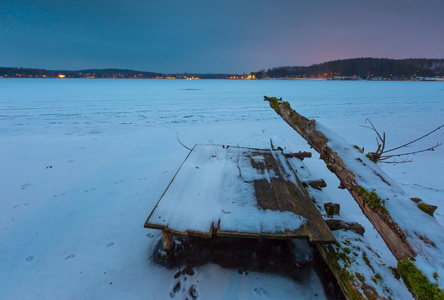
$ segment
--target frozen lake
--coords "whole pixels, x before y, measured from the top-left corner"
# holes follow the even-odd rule
[[[366,118],[370,118],[377,124],[379,120],[390,118],[396,120],[395,124],[407,118],[429,124],[434,120],[442,120],[444,89],[443,82],[367,82],[290,80],[248,81],[206,80],[90,80],[2,79],[0,83],[1,127],[0,135],[9,135],[43,134],[50,133],[79,135],[131,131],[135,129],[174,124],[189,124],[196,125],[243,121],[250,123],[278,119],[275,115],[271,114],[267,105],[261,102],[263,95],[280,97],[289,102],[302,114],[310,118],[314,118],[328,125],[338,119],[345,123],[355,125],[363,124]],[[405,124],[399,124],[399,128],[405,128]]]
[[[66,299],[129,298],[170,299],[170,292],[176,284],[175,271],[156,266],[149,258],[160,238],[158,231],[143,229],[143,223],[188,152],[178,141],[189,147],[197,143],[229,144],[247,147],[270,148],[270,140],[290,151],[309,150],[308,146],[263,100],[263,95],[281,97],[301,114],[319,121],[353,143],[370,151],[376,148],[375,134],[362,126],[368,117],[378,129],[387,133],[387,149],[412,140],[444,123],[444,82],[398,82],[279,80],[257,81],[201,80],[174,80],[0,79],[0,289],[4,299]],[[308,299],[329,298],[322,291],[322,283],[315,273],[309,274],[306,282],[297,282],[267,274],[257,273],[243,274],[211,264],[200,268],[196,275],[182,281],[182,287],[197,286],[197,291],[203,299],[217,299],[286,298],[292,294]],[[410,194],[438,207],[435,216],[443,225],[444,167],[444,146],[433,151],[415,155],[411,163],[382,166],[384,170]],[[444,141],[444,130],[440,130],[407,150],[411,151],[429,147]],[[323,162],[313,159],[313,169]],[[186,296],[187,289],[183,295],[176,294],[179,300]]]

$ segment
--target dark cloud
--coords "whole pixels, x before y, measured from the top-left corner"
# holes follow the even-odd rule
[[[0,66],[17,66],[56,69],[106,68],[111,67],[161,72],[244,72],[284,65],[307,65],[335,59],[357,57],[375,57],[406,58],[411,57],[444,58],[443,19],[444,1],[381,0],[367,1],[346,0],[330,1],[314,0],[310,1],[282,0],[278,1],[252,0],[160,1],[136,0],[130,1],[102,0],[88,1],[2,0],[0,12]]]

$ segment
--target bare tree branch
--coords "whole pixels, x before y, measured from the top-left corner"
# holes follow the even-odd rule
[[[438,130],[443,127],[444,127],[444,124],[438,127],[426,134],[410,142],[400,146],[394,148],[389,150],[385,151],[385,153],[393,151],[407,146],[416,142]]]
[[[415,151],[407,153],[397,154],[390,155],[380,156],[380,160],[384,160],[388,159],[392,157],[398,157],[408,155],[414,155],[418,153],[429,151],[434,151],[435,148],[443,144],[441,143],[437,143],[436,145],[426,149]]]
[[[385,154],[408,146],[426,137],[440,129],[444,126],[444,124],[438,127],[424,135],[414,140],[400,146],[387,150],[385,150],[386,140],[386,136],[384,131],[382,136],[370,120],[367,117],[365,123],[370,123],[370,126],[360,126],[374,131],[376,135],[377,149],[375,152],[369,152],[367,155],[370,159],[376,163],[377,161],[383,162],[383,161],[394,157],[398,157],[408,155],[414,155],[418,153],[429,151],[433,151],[437,147],[441,145],[441,143],[437,143],[436,145],[429,148],[411,152],[398,154],[388,155],[383,155]],[[395,161],[391,162],[384,162],[387,163],[392,163],[396,164],[399,163],[412,162],[410,161],[404,161],[398,162]]]
[[[401,161],[389,161],[391,162],[384,161],[380,161],[380,163],[391,164],[399,164],[406,163],[410,163],[414,160],[403,160]]]
[[[365,123],[369,122],[371,125],[371,127],[367,126],[360,126],[362,127],[371,129],[376,133],[378,138],[382,141],[383,139],[373,124],[370,119],[367,118],[365,122]]]

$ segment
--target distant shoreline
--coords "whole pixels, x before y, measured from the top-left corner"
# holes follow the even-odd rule
[[[290,66],[280,67],[254,72],[239,74],[209,73],[161,73],[112,68],[104,69],[90,69],[74,71],[66,70],[51,70],[30,68],[0,67],[0,77],[7,78],[84,78],[91,79],[95,78],[112,79],[186,79],[190,80],[201,79],[232,79],[236,80],[251,79],[276,79],[285,80],[304,79],[317,80],[321,79],[330,80],[390,80],[439,81],[444,80],[444,59],[422,59],[418,58],[402,59],[359,58],[338,60],[308,66]]]
[[[244,80],[267,81],[333,81],[412,81],[419,82],[417,81],[438,82],[444,82],[444,77],[423,77],[403,79],[384,78],[378,79],[362,79],[364,78],[348,79],[346,78],[342,79],[318,78],[314,77],[308,78],[259,78],[261,79],[253,78],[255,79],[247,78],[192,78],[194,79],[186,78],[109,78],[97,77],[93,78],[79,77],[36,77],[30,77],[20,76],[16,77],[0,76],[0,79],[32,79],[65,80],[75,79],[82,80],[95,80],[99,79],[106,80],[238,80],[236,81]]]

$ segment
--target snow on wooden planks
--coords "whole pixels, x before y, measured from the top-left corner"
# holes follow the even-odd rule
[[[198,145],[194,147],[177,172],[145,223],[145,227],[159,229],[179,235],[192,235],[210,237],[214,234],[222,236],[262,238],[307,238],[312,243],[334,243],[335,239],[286,159],[280,151],[275,151],[217,145]]]

